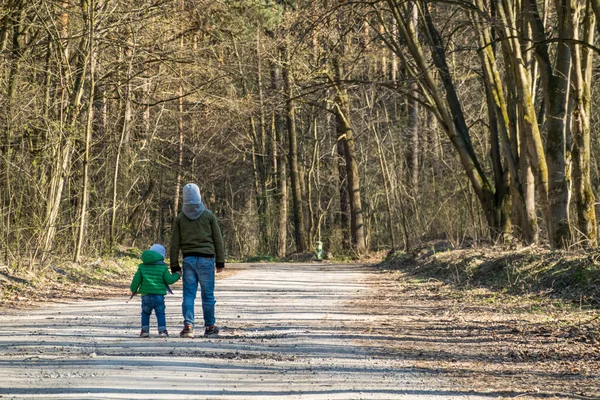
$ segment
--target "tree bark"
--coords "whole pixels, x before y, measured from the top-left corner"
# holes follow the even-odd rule
[[[447,131],[455,147],[458,151],[472,186],[482,207],[489,226],[494,227],[496,219],[496,212],[495,195],[481,166],[472,145],[468,127],[466,123],[462,107],[455,88],[446,59],[445,48],[441,37],[434,24],[429,11],[428,0],[423,0],[424,23],[431,49],[433,61],[440,75],[440,80],[445,92],[446,103],[442,102],[441,95],[438,89],[432,89],[438,92],[434,97],[438,109],[444,116]],[[418,42],[415,31],[415,27],[408,24],[408,36],[416,47]],[[419,56],[419,63],[423,65],[422,69],[425,70],[425,61],[422,52]]]
[[[86,29],[85,34],[89,36],[88,47],[89,72],[90,76],[89,85],[90,83],[90,89],[87,112],[87,119],[84,133],[85,139],[82,170],[82,183],[81,206],[79,214],[80,221],[78,234],[75,246],[75,250],[73,260],[75,262],[79,262],[81,253],[82,244],[84,240],[86,224],[87,210],[89,198],[88,194],[89,190],[89,173],[90,151],[92,131],[92,126],[94,114],[95,76],[96,63],[94,34],[95,26],[95,10],[96,6],[94,0],[82,0],[82,8]]]
[[[259,105],[259,126],[258,145],[259,153],[258,162],[260,183],[259,192],[260,201],[258,210],[260,223],[259,226],[262,233],[262,249],[268,252],[269,243],[269,239],[272,235],[270,205],[268,193],[268,159],[265,110],[263,86],[262,56],[261,49],[262,43],[260,30],[258,30],[256,40],[257,74],[257,86]]]
[[[496,216],[496,234],[501,236],[503,240],[508,240],[512,233],[512,221],[508,211],[508,204],[515,203],[521,215],[525,210],[523,190],[519,177],[518,167],[515,159],[519,156],[513,152],[509,135],[509,127],[511,123],[501,77],[497,67],[495,47],[490,28],[481,23],[478,15],[474,15],[473,19],[480,35],[481,51],[479,52],[483,69],[483,82],[486,93],[491,139],[491,152],[495,186]],[[500,148],[502,148],[508,169],[508,173],[504,171],[501,160]],[[509,177],[515,196],[510,196],[510,191],[505,182]],[[478,0],[477,4],[482,12],[486,9],[482,0]]]
[[[179,85],[178,114],[178,160],[176,178],[173,215],[172,216],[173,222],[179,211],[179,203],[181,187],[182,183],[183,155],[184,133],[183,110],[183,75],[182,68],[180,65],[180,81]]]
[[[12,121],[14,117],[13,113],[15,105],[15,96],[19,80],[20,61],[22,56],[21,38],[23,31],[23,21],[25,13],[25,5],[20,0],[14,4],[14,10],[8,12],[4,20],[4,27],[3,34],[8,36],[8,32],[12,27],[12,44],[10,60],[10,66],[8,78],[8,88],[6,96],[6,103],[7,103],[5,120],[6,124],[4,131],[4,145],[2,150],[4,162],[4,172],[3,209],[6,209],[6,217],[4,221],[5,248],[6,248],[5,258],[8,262],[8,243],[10,243],[12,204],[11,171],[12,155],[12,135],[13,125]],[[14,20],[13,24],[9,24],[11,13]]]
[[[386,168],[385,167],[387,162],[386,162],[382,144],[377,129],[375,125],[371,125],[376,142],[378,155],[380,172],[382,176],[382,181],[384,186],[384,190],[386,203],[387,219],[387,223],[391,242],[391,246],[392,250],[396,250],[396,242],[395,231],[393,222],[394,218],[392,211],[391,201],[390,197],[391,189],[387,174]]]
[[[407,98],[408,126],[409,145],[408,164],[409,177],[410,187],[414,197],[418,192],[419,174],[419,104],[417,100],[418,92],[418,82],[414,78],[410,85],[409,94]],[[418,23],[418,9],[416,3],[411,3],[409,7],[409,13],[408,18],[415,27]]]
[[[533,36],[536,42],[535,53],[539,63],[542,80],[545,106],[547,138],[546,143],[546,155],[548,171],[548,211],[546,215],[548,226],[550,244],[555,248],[565,248],[571,243],[571,236],[569,220],[570,177],[570,167],[567,162],[571,155],[571,149],[567,147],[567,137],[571,135],[567,120],[567,109],[569,101],[569,84],[571,77],[571,50],[568,43],[571,38],[568,25],[571,18],[572,0],[555,0],[558,23],[558,39],[556,49],[556,62],[552,66],[544,28],[535,1],[529,0],[524,0],[524,6],[526,14],[532,28]]]
[[[507,1],[497,0],[498,17],[503,26],[502,37],[502,44],[506,60],[511,69],[514,79],[519,107],[519,128],[521,144],[521,152],[520,157],[528,157],[529,168],[523,169],[525,161],[520,162],[522,174],[521,178],[524,182],[524,194],[528,220],[532,229],[533,237],[537,237],[537,232],[534,228],[535,214],[533,207],[533,195],[527,190],[531,187],[527,183],[528,169],[531,168],[534,176],[543,214],[547,219],[549,211],[548,188],[548,170],[546,158],[538,123],[538,119],[533,102],[532,93],[529,74],[522,62],[523,58],[520,44],[515,36],[516,28],[511,8]],[[526,148],[526,152],[522,151]]]
[[[286,47],[283,51],[285,55],[285,61],[282,71],[286,101],[286,113],[288,137],[288,154],[290,169],[290,174],[292,190],[293,216],[295,232],[295,237],[296,251],[302,253],[306,251],[307,247],[306,243],[305,226],[302,203],[301,183],[299,177],[298,156],[295,108],[292,89],[292,80],[290,66],[291,68],[289,51]]]
[[[285,257],[287,253],[287,231],[288,209],[287,174],[287,158],[285,152],[286,145],[285,140],[286,121],[282,111],[283,107],[276,107],[274,111],[273,118],[274,142],[273,146],[275,169],[277,176],[277,196],[279,213],[276,251],[277,257]],[[279,99],[284,99],[282,76],[282,68],[276,61],[271,63],[271,88]]]
[[[590,171],[590,127],[592,67],[592,52],[589,48],[570,43],[573,56],[573,109],[571,119],[572,123],[573,145],[572,157],[573,163],[573,179],[579,232],[582,237],[579,241],[586,247],[597,247],[597,232],[595,206],[595,197],[592,189]],[[594,44],[595,20],[588,0],[585,10],[581,7],[575,8],[569,27],[572,31],[571,36],[576,40],[580,39],[579,30],[579,14],[584,11],[583,22],[584,29],[582,39],[587,43]]]
[[[56,230],[56,223],[58,218],[64,185],[69,173],[73,150],[71,140],[67,135],[72,135],[75,131],[81,107],[81,100],[84,89],[84,82],[89,61],[88,42],[90,38],[84,34],[81,39],[77,51],[76,65],[73,73],[66,76],[64,80],[72,86],[67,104],[63,113],[64,119],[61,123],[61,136],[57,153],[57,160],[48,192],[49,193],[46,214],[46,232],[43,241],[44,258],[49,253],[53,246]],[[61,18],[63,24],[61,28],[62,35],[66,34],[67,30],[68,15],[65,11]],[[64,44],[63,62],[68,63],[68,45]],[[64,2],[64,8],[68,7],[68,2]]]
[[[335,107],[337,127],[338,141],[343,142],[344,150],[346,177],[348,190],[350,211],[350,228],[353,248],[359,255],[365,253],[366,249],[365,232],[363,211],[361,197],[361,191],[358,166],[352,125],[350,119],[350,108],[347,91],[341,84],[341,78],[343,74],[342,67],[337,59],[334,59],[336,95],[336,102]]]
[[[340,228],[342,237],[342,248],[350,248],[351,242],[350,217],[349,194],[346,173],[346,159],[343,141],[336,138],[337,144],[336,143],[337,159],[338,192],[339,200],[339,213],[338,224]],[[337,122],[336,125],[336,137],[337,133]],[[336,115],[336,122],[337,120],[337,113]]]

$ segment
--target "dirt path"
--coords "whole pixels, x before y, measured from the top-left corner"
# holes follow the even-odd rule
[[[175,287],[175,296],[167,296],[167,321],[172,337],[165,339],[156,337],[154,315],[151,321],[151,339],[136,338],[139,331],[139,298],[126,304],[125,297],[112,300],[88,301],[50,306],[43,309],[5,312],[0,317],[0,398],[125,398],[164,399],[187,398],[266,399],[388,399],[491,398],[489,394],[474,394],[407,367],[400,356],[370,345],[373,325],[377,327],[379,316],[366,313],[359,307],[372,293],[366,282],[372,280],[374,272],[367,267],[352,265],[285,264],[281,265],[254,265],[217,282],[217,315],[222,331],[219,339],[181,339],[176,336],[181,326],[180,308],[181,292],[179,282]]]

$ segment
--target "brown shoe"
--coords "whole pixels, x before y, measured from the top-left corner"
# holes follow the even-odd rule
[[[180,332],[180,337],[183,338],[194,338],[193,326],[191,325],[185,325],[184,329]]]

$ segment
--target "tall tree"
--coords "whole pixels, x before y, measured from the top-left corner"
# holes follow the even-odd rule
[[[288,137],[288,152],[290,176],[292,191],[293,214],[296,251],[301,253],[306,251],[307,247],[306,238],[302,196],[298,160],[298,153],[296,119],[296,111],[292,86],[293,85],[291,67],[292,67],[291,58],[287,45],[282,51],[285,57],[285,61],[283,65],[282,72],[286,101],[287,115],[286,113]]]

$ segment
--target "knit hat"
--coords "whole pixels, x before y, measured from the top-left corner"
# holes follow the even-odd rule
[[[195,220],[199,218],[205,210],[205,206],[202,201],[199,188],[196,184],[190,183],[183,186],[183,202],[182,211],[185,215],[185,216],[191,220]]]
[[[187,183],[183,188],[183,204],[202,204],[201,196],[199,188],[196,184],[192,183]]]
[[[159,254],[164,258],[162,259],[166,258],[166,251],[165,247],[160,244],[153,244],[150,248],[150,249],[148,250],[153,251]]]

